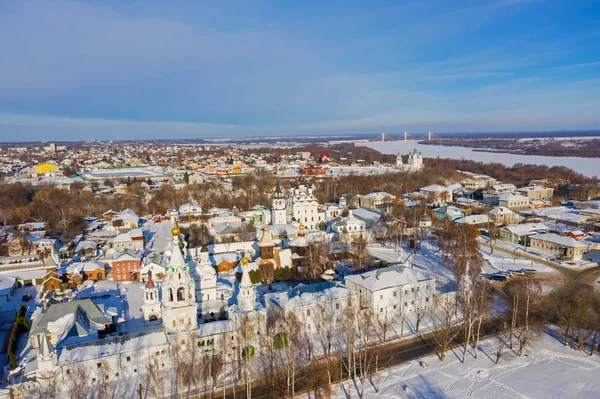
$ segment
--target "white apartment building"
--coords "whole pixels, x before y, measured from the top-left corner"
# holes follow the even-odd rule
[[[548,199],[552,198],[554,190],[553,188],[548,188],[541,186],[527,186],[516,189],[520,194],[527,197],[531,200],[540,199]]]
[[[509,209],[513,211],[528,209],[531,207],[530,203],[529,198],[519,194],[514,194],[510,192],[505,192],[498,195],[498,204],[500,207],[504,207]]]
[[[416,270],[409,264],[376,270],[358,275],[353,275],[345,277],[346,286],[352,290],[358,292],[360,303],[365,306],[370,306],[374,313],[380,317],[384,317],[395,314],[401,314],[413,312],[428,308],[433,302],[433,297],[435,293],[435,278]]]
[[[338,314],[350,304],[357,304],[357,292],[350,289],[340,283],[334,282],[323,282],[321,283],[306,285],[302,283],[289,290],[275,293],[268,293],[263,296],[265,308],[267,312],[267,316],[276,317],[278,311],[292,311],[295,313],[307,332],[318,333],[319,323],[332,323],[331,317]]]

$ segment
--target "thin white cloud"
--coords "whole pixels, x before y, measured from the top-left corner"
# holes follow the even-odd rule
[[[587,67],[600,66],[600,61],[596,61],[598,62],[592,62],[576,64],[568,65],[560,67],[560,68],[565,69],[582,68]]]

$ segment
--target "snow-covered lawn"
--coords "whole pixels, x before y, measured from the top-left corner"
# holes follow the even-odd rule
[[[530,269],[528,268],[534,269],[539,272],[553,272],[552,268],[542,263],[533,261],[527,259],[517,258],[508,253],[496,250],[491,255],[489,247],[481,246],[480,250],[485,261],[482,270],[485,273],[493,273],[499,271],[505,271],[510,269],[514,269],[518,270],[523,268]]]
[[[437,277],[452,282],[455,280],[453,276],[452,271],[441,258],[440,251],[433,241],[424,241],[418,251],[414,254],[412,249],[408,248],[408,242],[404,242],[402,248],[393,248],[385,247],[380,244],[372,244],[368,246],[368,251],[370,255],[376,258],[384,260],[391,263],[401,263],[407,260],[417,267]]]
[[[518,356],[505,347],[506,359],[502,359],[497,366],[492,360],[496,345],[494,339],[483,342],[478,359],[468,356],[465,365],[459,362],[460,348],[448,353],[444,362],[439,361],[437,356],[433,355],[420,359],[380,372],[380,392],[376,394],[370,383],[366,390],[365,397],[390,398],[497,398],[501,399],[526,398],[600,398],[600,354],[591,355],[568,348],[549,335],[544,335],[529,351],[528,355]],[[350,390],[351,398],[359,397],[351,381],[345,381],[344,390]],[[344,399],[349,396],[337,385],[333,396],[338,399]],[[420,365],[420,361],[424,362],[425,368]]]

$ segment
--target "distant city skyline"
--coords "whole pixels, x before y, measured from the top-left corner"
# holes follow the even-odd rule
[[[349,134],[393,135],[397,132],[483,132],[591,130],[600,129],[600,4],[591,1],[519,0],[466,1],[372,2],[223,2],[183,1],[172,3],[153,0],[135,3],[114,0],[102,2],[26,0],[0,3],[0,42],[3,54],[0,66],[0,142],[162,139]]]

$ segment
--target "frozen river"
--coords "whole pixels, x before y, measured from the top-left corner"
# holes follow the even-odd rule
[[[545,156],[523,155],[500,153],[474,151],[470,148],[450,146],[424,145],[420,144],[415,140],[407,141],[367,142],[356,143],[356,145],[367,146],[385,154],[406,154],[411,150],[415,148],[422,153],[425,158],[438,158],[467,159],[484,162],[494,162],[501,163],[507,166],[512,166],[517,163],[546,165],[549,166],[566,166],[586,176],[600,176],[600,158],[557,157]]]

